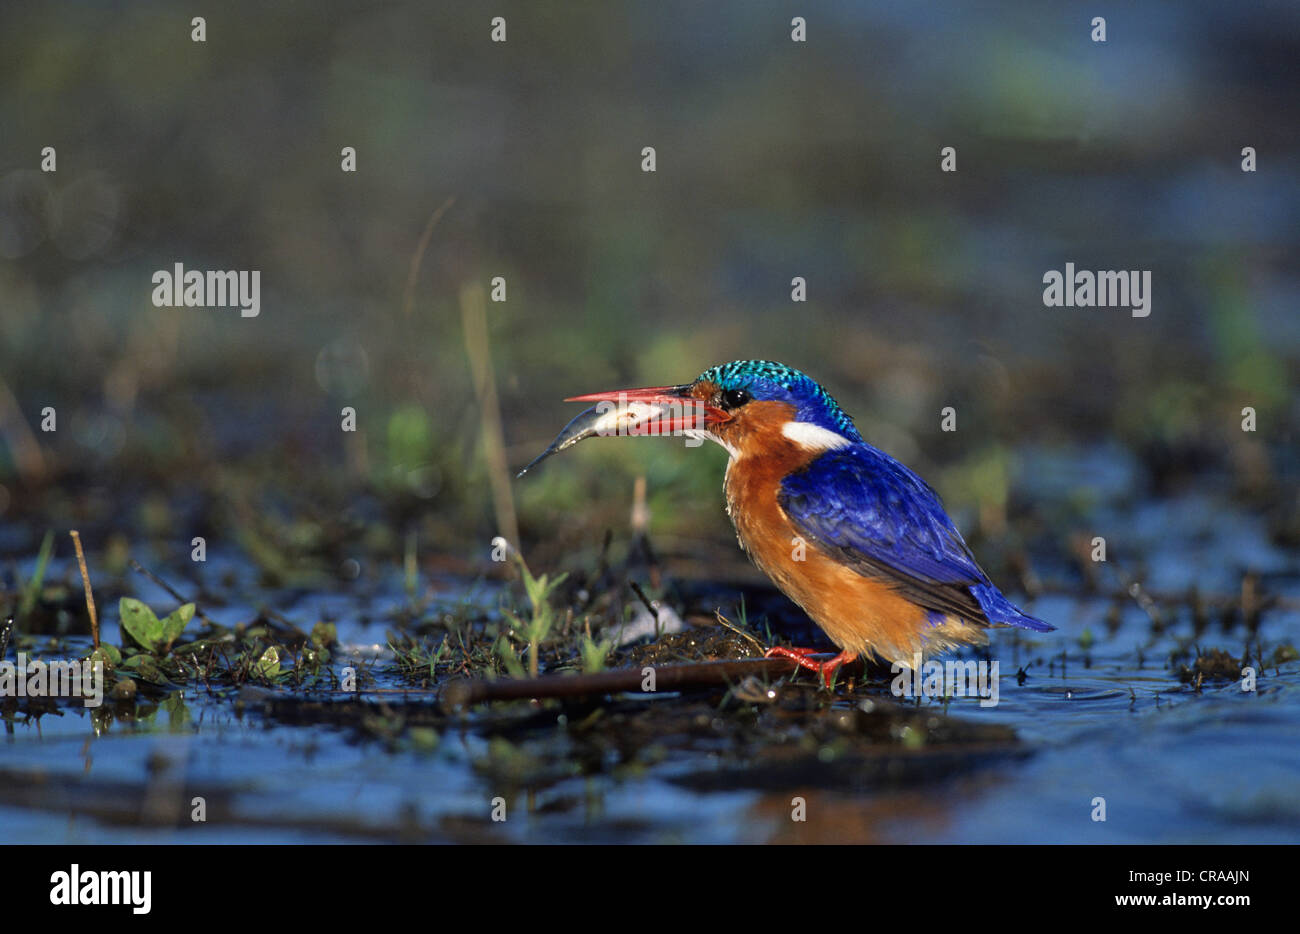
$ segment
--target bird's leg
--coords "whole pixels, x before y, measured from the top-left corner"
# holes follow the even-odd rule
[[[772,657],[776,656],[788,658],[796,662],[799,666],[815,672],[822,676],[825,686],[830,690],[834,673],[844,663],[854,660],[857,656],[855,652],[843,651],[833,658],[823,662],[817,662],[812,660],[807,656],[821,654],[820,650],[807,648],[791,648],[779,646],[774,646],[767,650],[764,657]]]
[[[808,660],[807,656],[811,655],[820,654],[822,650],[809,648],[799,648],[779,646],[772,646],[764,654],[764,658],[783,657],[796,661],[800,666],[813,670],[818,668],[819,664]]]

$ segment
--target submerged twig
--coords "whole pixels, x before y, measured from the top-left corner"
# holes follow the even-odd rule
[[[548,675],[536,678],[488,680],[467,679],[451,682],[442,689],[441,700],[443,707],[450,710],[485,701],[588,696],[615,693],[652,693],[644,688],[653,673],[653,692],[670,692],[683,689],[733,684],[750,675],[774,676],[787,673],[797,667],[793,660],[780,657],[685,664],[614,670],[585,675]]]

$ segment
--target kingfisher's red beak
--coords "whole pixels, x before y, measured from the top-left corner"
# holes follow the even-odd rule
[[[665,435],[687,430],[702,430],[727,418],[726,413],[697,399],[690,394],[691,384],[616,390],[581,395],[564,399],[569,402],[607,403],[623,408],[639,405],[661,409],[659,413],[639,422],[638,426],[642,433]]]
[[[564,401],[591,402],[596,404],[570,421],[547,449],[519,472],[520,476],[541,461],[589,437],[598,435],[665,436],[703,432],[730,417],[727,413],[696,398],[690,392],[692,386],[688,385],[619,390],[575,396]]]

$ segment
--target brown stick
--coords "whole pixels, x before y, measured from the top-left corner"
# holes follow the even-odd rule
[[[464,679],[448,683],[441,691],[441,705],[448,710],[486,701],[540,698],[576,697],[623,692],[641,693],[648,674],[641,668],[615,670],[587,675],[549,675],[535,678],[495,680]],[[750,675],[778,676],[789,672],[797,666],[789,658],[770,658],[644,667],[653,669],[655,692],[673,691],[685,688],[730,684]]]
[[[71,530],[70,534],[73,541],[82,579],[86,602],[91,623],[93,642],[95,649],[100,648],[100,641],[96,610],[86,562],[78,530]]]

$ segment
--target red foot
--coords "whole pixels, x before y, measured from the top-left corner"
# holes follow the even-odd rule
[[[811,661],[807,656],[821,654],[819,650],[806,648],[792,648],[777,646],[769,649],[765,652],[765,657],[779,656],[794,660],[799,666],[815,672],[822,676],[823,681],[827,689],[831,689],[834,672],[844,663],[852,661],[857,657],[856,653],[845,651],[830,659],[822,662]]]

